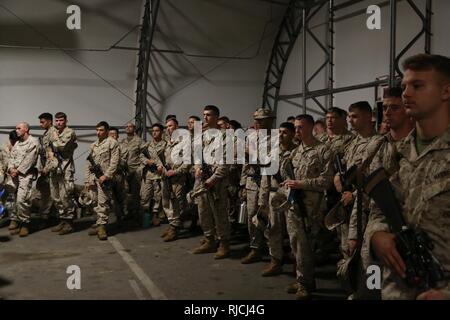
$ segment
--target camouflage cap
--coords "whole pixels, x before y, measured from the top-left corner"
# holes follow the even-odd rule
[[[262,119],[275,118],[275,117],[272,112],[272,110],[265,108],[259,108],[254,112],[253,116],[255,120]]]

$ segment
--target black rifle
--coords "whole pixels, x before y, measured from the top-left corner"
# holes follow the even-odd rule
[[[157,171],[157,165],[154,163],[151,165],[146,164],[144,168],[143,175],[144,179],[147,171],[154,173]],[[151,160],[151,157],[149,152],[147,148],[144,148],[142,151],[142,153],[147,160]]]
[[[49,145],[49,146],[52,152],[57,160],[58,163],[57,168],[57,172],[58,174],[62,174],[63,173],[63,169],[61,167],[63,160],[63,159],[60,153],[51,141]]]
[[[288,196],[288,202],[295,205],[299,209],[295,210],[300,216],[302,218],[304,227],[306,232],[309,233],[310,231],[310,227],[308,221],[308,212],[303,200],[305,197],[303,190],[299,189],[291,189]],[[286,162],[286,171],[287,175],[290,180],[296,180],[292,163],[289,159]]]
[[[354,190],[353,185],[355,181],[356,175],[356,171],[357,167],[353,166],[347,170],[346,166],[342,164],[342,162],[341,158],[339,154],[336,154],[335,159],[335,166],[336,170],[339,174],[340,179],[342,186],[342,192],[348,191],[351,192]]]
[[[87,158],[87,162],[88,160],[91,166],[89,169],[95,176],[98,179],[104,175],[103,171],[100,165],[95,162],[92,155],[92,151]],[[106,182],[107,182],[106,180],[103,184],[106,186]]]
[[[40,161],[43,169],[45,167],[47,160],[47,151],[43,142],[43,138],[41,137],[39,137],[40,149],[39,148]]]
[[[401,206],[396,199],[392,185],[387,177],[385,169],[382,166],[367,177],[364,188],[366,192],[374,201],[386,218],[391,230],[395,235],[396,247],[406,266],[406,280],[407,285],[425,291],[439,286],[440,282],[445,279],[445,275],[443,267],[435,257],[432,252],[434,246],[430,238],[426,232],[418,228],[412,228],[406,224],[403,215]]]

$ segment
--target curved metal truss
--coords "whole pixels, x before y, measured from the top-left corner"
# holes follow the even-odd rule
[[[145,140],[146,138],[147,116],[147,108],[150,107],[147,99],[148,75],[152,46],[154,32],[156,28],[156,23],[160,0],[146,0],[144,8],[144,13],[142,21],[139,50],[138,56],[137,75],[136,102],[135,118],[137,131]]]
[[[271,109],[276,112],[278,103],[281,83],[288,59],[300,32],[302,25],[302,12],[299,8],[302,1],[296,0],[291,0],[287,8],[274,43],[266,74],[263,98],[263,106]]]
[[[364,10],[355,12],[335,20],[334,13],[338,10],[351,6],[365,0],[351,0],[335,5],[333,0],[291,0],[275,41],[266,74],[263,99],[263,106],[270,108],[276,112],[279,100],[302,108],[304,113],[308,112],[321,113],[316,110],[306,107],[306,100],[311,99],[320,107],[321,111],[325,111],[325,107],[316,99],[320,97],[328,97],[328,106],[333,106],[333,94],[367,88],[375,88],[375,100],[378,99],[378,87],[386,84],[393,85],[395,78],[402,75],[399,66],[399,61],[408,50],[424,35],[425,39],[424,53],[431,53],[431,35],[432,0],[426,0],[425,10],[419,9],[414,0],[391,0],[380,3],[380,6],[389,5],[391,18],[390,33],[390,70],[388,79],[377,78],[373,81],[339,88],[334,88],[334,74],[333,70],[334,64],[334,23],[338,20],[366,12]],[[326,58],[323,64],[308,78],[306,72],[303,72],[303,92],[285,95],[280,95],[280,87],[286,65],[294,45],[302,29],[304,30],[302,39],[302,62],[303,70],[306,70],[306,36],[309,35],[325,54]],[[397,54],[395,46],[397,17],[396,16],[396,4],[401,1],[406,1],[417,15],[422,23],[422,27],[418,34]],[[328,37],[326,43],[321,42],[309,28],[308,23],[315,14],[323,7],[328,2]],[[327,70],[327,88],[310,91],[308,85],[318,73]],[[302,105],[291,100],[302,98]]]

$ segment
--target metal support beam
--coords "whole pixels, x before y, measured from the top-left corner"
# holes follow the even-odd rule
[[[432,10],[432,0],[427,0],[426,3],[426,22],[425,41],[425,53],[430,54],[431,52],[431,42],[432,32],[431,28]]]
[[[403,76],[403,74],[400,69],[399,65],[399,61],[410,48],[420,39],[422,35],[425,35],[425,52],[430,54],[431,50],[431,18],[432,14],[431,9],[431,1],[426,3],[426,8],[424,13],[419,9],[413,0],[407,0],[407,2],[416,14],[421,21],[422,25],[421,29],[413,38],[400,52],[395,58],[394,63],[395,69],[398,75]],[[390,85],[392,84],[390,81]]]
[[[329,20],[328,29],[328,54],[329,58],[328,65],[328,87],[331,91],[334,86],[334,32],[335,34],[334,27],[334,0],[330,0],[329,5],[329,9],[328,16]],[[330,94],[328,97],[328,107],[330,108],[334,106],[334,95]]]
[[[153,36],[156,28],[156,23],[160,1],[158,0],[146,0],[144,10],[144,15],[142,20],[139,51],[138,55],[137,78],[136,103],[135,119],[136,121],[137,131],[145,141],[147,136],[147,108],[148,102],[147,97],[149,69],[152,47]]]
[[[356,90],[368,88],[372,88],[373,87],[387,84],[387,80],[376,80],[376,81],[360,84],[349,86],[339,88],[327,89],[323,89],[311,91],[305,96],[308,99],[315,97],[319,97],[339,93]],[[283,101],[298,98],[303,98],[303,93],[296,93],[298,94],[283,95],[279,95],[279,99]]]
[[[395,81],[395,72],[396,66],[395,62],[396,56],[396,6],[396,0],[390,0],[390,53],[389,76],[389,86],[391,87],[394,85]]]
[[[302,12],[300,6],[302,2],[301,0],[291,0],[289,3],[282,21],[279,28],[272,50],[271,55],[266,72],[263,97],[263,107],[271,109],[276,113],[277,109],[278,99],[280,92],[281,83],[287,62],[300,32],[302,25]]]
[[[307,31],[306,31],[308,26],[307,23],[307,15],[306,8],[303,8],[302,11],[303,30],[302,35],[302,62],[303,84],[303,92],[306,94],[302,97],[303,113],[306,114],[307,108],[306,96],[308,88],[307,81],[307,75],[306,77],[307,71],[306,58],[307,50],[306,45],[307,47]]]

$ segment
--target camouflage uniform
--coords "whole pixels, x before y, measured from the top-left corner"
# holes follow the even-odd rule
[[[126,181],[128,169],[127,163],[128,155],[128,151],[124,145],[120,144],[119,145],[120,161],[115,175],[114,176],[112,182],[112,187],[114,195],[114,199],[117,203],[116,204],[116,213],[119,220],[128,214],[128,209],[126,204],[127,198],[127,194],[129,189],[127,181]]]
[[[57,135],[57,139],[51,135],[49,137],[50,141],[53,145],[61,158],[61,163],[59,163],[55,154],[53,158],[49,157],[48,158],[49,163],[48,168],[50,175],[50,189],[52,198],[58,211],[59,217],[62,220],[73,220],[76,208],[74,200],[74,178],[75,168],[73,158],[74,150],[77,148],[76,135],[73,129],[66,127],[62,132],[56,131]]]
[[[398,171],[398,162],[395,158],[395,153],[396,147],[400,144],[402,140],[396,141],[392,138],[391,134],[389,133],[382,136],[378,136],[369,143],[366,148],[366,153],[363,160],[366,161],[367,157],[371,157],[375,153],[370,164],[364,174],[366,177],[380,167],[384,167],[389,177]],[[363,264],[363,269],[366,270],[368,266],[376,263],[371,259],[369,250],[370,248],[370,242],[365,233],[361,250],[361,256]],[[356,214],[356,206],[353,207],[352,217]],[[370,221],[371,209],[371,205],[369,205],[369,219]],[[352,223],[355,227],[355,222]]]
[[[450,270],[450,254],[448,247],[450,240],[450,235],[448,231],[450,227],[450,172],[449,168],[450,158],[450,126],[442,136],[438,137],[418,156],[416,149],[416,130],[412,131],[408,136],[395,147],[394,152],[389,161],[399,160],[398,164],[399,169],[390,179],[395,189],[397,198],[402,205],[402,210],[406,223],[414,228],[418,227],[427,233],[434,245],[433,254],[442,265],[447,275]],[[382,290],[382,299],[415,299],[419,293],[416,289],[410,288],[395,274],[389,268],[384,268]],[[366,231],[367,238],[371,239],[374,233],[378,231],[389,232],[389,227],[384,216],[372,202],[370,219]],[[442,290],[446,298],[450,300],[450,283],[448,277]],[[395,162],[388,167],[395,167]]]
[[[279,155],[280,170],[278,176],[278,180],[273,176],[264,176],[261,181],[260,193],[258,202],[260,207],[265,207],[269,208],[269,218],[268,241],[269,250],[271,257],[281,262],[283,257],[283,243],[286,227],[285,212],[287,208],[287,195],[286,188],[280,189],[279,184],[288,179],[285,168],[286,168],[286,161],[290,161],[293,153],[295,152],[296,146],[292,143],[288,148],[283,150],[281,145],[279,150],[280,156]],[[286,201],[279,201],[276,197],[281,198]]]
[[[50,162],[48,158],[48,151],[50,147],[50,144],[55,133],[58,134],[58,130],[52,125],[48,130],[45,131],[42,137],[42,144],[39,148],[44,148],[43,153],[45,152],[46,155],[45,164],[42,158],[38,163],[38,169],[41,174],[38,179],[36,183],[36,188],[39,193],[40,197],[40,214],[42,218],[47,219],[50,213],[53,204],[53,200],[51,196],[50,184],[49,171],[49,166]]]
[[[324,143],[330,151],[330,155],[331,167],[334,168],[335,155],[339,154],[342,155],[346,147],[355,137],[355,135],[348,131],[340,135],[330,136],[328,134],[324,134],[320,137],[320,141]],[[333,184],[327,191],[326,193],[327,211],[331,210],[334,206],[341,198],[341,194],[337,192]]]
[[[148,171],[144,166],[143,175],[143,180],[141,186],[140,194],[141,200],[141,208],[144,212],[149,211],[157,215],[158,216],[162,208],[162,179],[160,175],[156,172],[152,173],[149,169]],[[159,142],[155,142],[154,140],[147,144],[147,150],[148,150],[152,160],[157,164],[161,162],[159,157],[163,157],[167,143],[166,141],[162,140]],[[148,159],[146,159],[144,155],[141,155],[142,164],[145,166],[147,163]]]
[[[0,173],[0,186],[4,186],[5,190],[8,191],[8,185],[7,187],[8,181],[12,179],[7,172],[8,168],[8,164],[12,148],[13,147],[9,141],[4,144],[0,150],[0,156],[3,160],[0,163],[1,170]],[[4,198],[4,204],[6,209],[10,212],[15,211],[15,197],[14,192],[7,192],[6,199]]]
[[[8,193],[16,194],[15,205],[16,212],[12,212],[11,219],[13,221],[19,221],[27,224],[30,222],[31,208],[31,196],[33,177],[33,171],[35,168],[37,162],[39,146],[38,140],[30,135],[26,141],[18,141],[12,148],[8,164],[8,171],[11,169],[17,169],[19,174],[14,178],[8,179],[7,185]]]
[[[205,192],[200,194],[197,199],[200,223],[206,238],[211,240],[217,236],[221,244],[228,246],[230,235],[230,225],[228,217],[227,202],[227,196],[223,196],[227,194],[228,178],[227,179],[228,167],[226,164],[215,164],[213,165],[207,165],[212,174],[209,178],[215,183],[213,187]],[[217,137],[208,135],[208,130],[202,134],[203,150],[214,141]],[[226,156],[225,147],[224,145],[223,160]],[[195,165],[195,169],[201,169],[201,165]],[[224,131],[221,132],[224,136]],[[225,141],[225,136],[222,137]]]
[[[332,169],[330,165],[330,153],[325,145],[316,140],[314,144],[310,146],[306,146],[302,144],[292,152],[292,163],[294,170],[295,179],[303,181],[304,185],[303,192],[304,196],[303,201],[308,214],[303,219],[299,212],[297,206],[290,205],[286,213],[287,230],[289,235],[292,251],[293,252],[297,263],[296,268],[297,278],[297,282],[307,288],[314,288],[314,268],[313,245],[312,241],[314,237],[322,227],[324,214],[326,208],[324,198],[324,192],[332,183]]]
[[[127,177],[127,181],[129,188],[129,192],[130,196],[128,208],[129,212],[136,214],[139,212],[139,206],[140,202],[139,197],[141,185],[141,174],[142,176],[141,167],[141,152],[145,147],[145,143],[139,136],[135,135],[131,139],[128,137],[122,139],[120,143],[125,150],[126,148],[128,155],[127,164],[128,170]]]
[[[98,226],[107,224],[111,208],[111,199],[113,198],[111,184],[111,180],[116,173],[120,160],[120,151],[118,142],[109,137],[101,141],[97,141],[90,146],[90,148],[94,162],[100,166],[104,174],[108,179],[101,186],[94,174],[90,170],[92,165],[88,162],[86,163],[85,174],[85,183],[96,193],[97,205],[94,209],[94,211],[97,215],[97,219],[96,223]]]
[[[365,157],[368,144],[380,136],[374,134],[366,138],[365,138],[358,134],[346,147],[342,160],[342,164],[348,169],[355,165],[361,165]],[[348,240],[351,239],[357,240],[357,235],[356,220],[357,222],[356,198],[357,192],[353,191],[353,197],[354,201],[348,205],[353,209],[349,221],[343,224],[338,227],[338,232],[340,232],[341,242],[341,250],[345,260],[348,258]],[[364,233],[364,227],[367,222],[367,218],[369,211],[369,200],[367,196],[363,196],[363,203],[362,207],[363,211],[362,218],[362,229]]]
[[[260,249],[264,243],[264,239],[263,230],[257,228],[257,227],[253,222],[253,220],[256,215],[258,211],[258,206],[259,190],[261,183],[262,178],[259,165],[253,164],[245,164],[242,168],[242,172],[240,182],[241,188],[244,188],[246,196],[248,218],[247,222],[248,230],[250,238],[250,248],[258,250]]]
[[[177,141],[170,141],[166,146],[164,150],[164,158],[166,170],[175,170],[175,175],[171,177],[164,177],[162,180],[162,202],[165,213],[169,221],[170,226],[177,230],[182,227],[181,214],[186,208],[186,192],[185,187],[187,179],[187,175],[190,169],[190,164],[175,164],[171,156],[173,149],[181,142]]]

